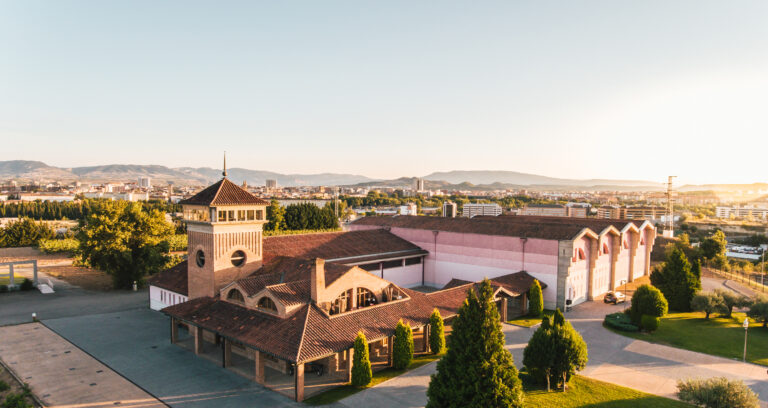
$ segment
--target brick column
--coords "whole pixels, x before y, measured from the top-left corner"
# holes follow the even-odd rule
[[[226,368],[230,366],[231,364],[231,342],[225,338],[222,338],[223,351],[222,366]]]
[[[254,349],[254,381],[260,384],[265,384],[265,360],[260,351]]]
[[[629,273],[627,281],[632,283],[634,280],[634,272],[635,258],[639,241],[639,234],[632,232],[630,235],[630,240],[629,244],[630,246],[629,251],[630,249],[629,260]]]
[[[304,363],[300,364],[296,364],[294,372],[295,378],[295,400],[298,402],[302,402],[304,398]]]
[[[203,339],[202,330],[201,328],[196,326],[191,326],[193,327],[194,347],[194,352],[198,355],[202,353],[203,349]]]
[[[614,235],[612,239],[611,252],[611,258],[610,283],[610,290],[614,291],[617,285],[616,279],[619,255],[621,250],[621,235],[619,234],[618,236]]]
[[[500,313],[501,321],[505,323],[508,319],[507,318],[507,311],[508,307],[507,306],[507,299],[502,297],[500,303],[501,301],[501,309]]]
[[[174,344],[178,342],[178,327],[177,322],[175,318],[170,318],[170,338],[171,344]]]
[[[596,265],[598,254],[599,244],[598,239],[591,239],[590,237],[589,246],[590,251],[588,263],[589,262],[588,288],[587,299],[593,300],[594,294],[594,284]]]

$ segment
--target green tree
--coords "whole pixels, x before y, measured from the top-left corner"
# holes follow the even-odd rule
[[[486,278],[480,285],[478,293],[473,289],[468,290],[468,297],[460,308],[453,324],[453,331],[448,340],[448,352],[437,364],[437,372],[433,374],[427,391],[428,401],[427,408],[490,407],[523,407],[522,386],[510,352],[505,349],[504,335],[501,329],[500,318],[494,299],[490,283]]]
[[[726,269],[728,264],[726,254],[727,241],[724,232],[721,230],[717,230],[709,237],[702,241],[700,247],[702,256],[711,262],[711,265],[721,269]]]
[[[103,270],[112,276],[114,288],[130,288],[134,281],[142,286],[146,276],[160,271],[168,261],[169,241],[174,231],[173,226],[165,221],[164,214],[157,209],[143,210],[141,204],[122,201],[107,202],[94,210],[80,223],[76,237],[79,242],[78,253],[82,260],[95,267]]]
[[[393,348],[393,365],[395,369],[405,369],[409,367],[413,357],[414,347],[412,330],[409,324],[405,324],[402,320],[399,320],[396,327]]]
[[[710,292],[698,293],[693,299],[691,306],[692,310],[697,311],[705,312],[705,319],[709,320],[710,314],[717,312],[723,312],[727,309],[723,298],[716,293]]]
[[[747,315],[755,319],[759,322],[762,322],[763,327],[768,327],[768,298],[763,296],[762,296],[755,299],[751,305]]]
[[[16,247],[37,246],[41,240],[50,239],[54,238],[55,234],[53,230],[45,224],[41,222],[36,222],[29,218],[23,218],[9,223],[4,228],[0,228],[0,247]]]
[[[360,387],[364,387],[371,383],[372,377],[372,371],[369,356],[368,345],[366,337],[362,331],[359,331],[354,342],[352,377],[351,381],[353,386]]]
[[[272,231],[279,231],[285,229],[285,209],[279,204],[278,200],[273,199],[270,203],[266,210],[266,213],[268,222],[265,226],[265,230]]]
[[[554,361],[551,372],[558,382],[562,380],[562,386],[564,391],[571,376],[585,367],[588,360],[587,346],[580,334],[575,330],[569,322],[563,321],[561,324],[555,323],[552,328],[554,338]]]
[[[561,309],[557,308],[554,313],[553,318],[553,324],[556,325],[563,325],[566,321],[564,316],[560,310]]]
[[[660,290],[669,303],[669,309],[684,312],[690,311],[692,301],[697,291],[701,286],[700,274],[697,276],[686,256],[681,250],[675,248],[670,253],[663,265],[657,268],[651,275],[651,283]]]
[[[543,311],[543,301],[542,290],[538,280],[534,280],[528,294],[529,298],[529,314],[532,316],[540,316]]]
[[[430,332],[429,343],[430,349],[433,354],[437,354],[442,353],[445,349],[444,322],[437,308],[435,308],[430,317]]]
[[[658,317],[662,317],[668,312],[668,304],[664,295],[656,288],[650,285],[645,284],[638,287],[631,299],[630,315],[632,322],[639,326],[641,325],[642,315],[646,315]]]
[[[746,307],[750,305],[751,301],[748,297],[741,295],[735,293],[729,290],[719,288],[714,290],[714,293],[720,296],[723,300],[724,306],[723,310],[725,317],[731,317],[732,313],[734,307]]]
[[[678,391],[677,396],[682,401],[687,402],[699,407],[710,408],[757,408],[760,406],[758,397],[743,381],[737,380],[731,381],[724,377],[719,378],[679,380],[677,384]]]
[[[546,316],[542,319],[542,323],[532,336],[524,350],[523,359],[523,364],[526,368],[530,376],[539,384],[546,383],[548,393],[551,389],[552,370],[554,365],[556,344],[554,333],[548,316]]]

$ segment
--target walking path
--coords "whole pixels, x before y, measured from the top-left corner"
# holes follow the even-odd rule
[[[62,408],[85,407],[89,408],[112,407],[116,406],[136,408],[158,408],[167,406],[39,323],[31,323],[22,325],[0,327],[0,359],[24,381],[29,384],[33,393],[41,399],[46,406]]]
[[[602,317],[609,313],[619,310],[624,306],[605,305],[597,302],[588,302],[577,307],[574,311],[567,313],[566,317],[583,336],[589,347],[589,363],[581,375],[658,395],[673,398],[676,391],[676,383],[678,379],[721,376],[742,380],[759,395],[763,407],[768,407],[768,367],[746,363],[632,339],[614,333],[602,327]],[[398,406],[421,407],[427,403],[426,392],[430,375],[436,371],[436,362],[430,364],[340,401],[349,408],[363,406],[369,408]],[[510,325],[503,325],[507,347],[512,353],[517,366],[521,367],[523,350],[534,330]]]

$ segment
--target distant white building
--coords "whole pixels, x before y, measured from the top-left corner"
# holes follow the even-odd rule
[[[502,209],[497,203],[487,204],[470,203],[464,204],[461,216],[471,218],[477,216],[498,216],[502,214]]]
[[[718,206],[716,209],[716,217],[726,219],[733,217],[734,218],[748,218],[765,220],[768,219],[768,208],[762,208],[754,206],[744,206],[724,207]]]
[[[267,179],[265,185],[266,188],[277,188],[278,184],[277,185],[277,180],[271,179]]]
[[[425,191],[424,180],[425,179],[420,178],[416,178],[414,185],[414,190],[418,192],[419,191]]]
[[[98,199],[122,200],[129,201],[149,201],[149,193],[145,192],[112,193],[100,192],[87,192],[83,194],[85,198]]]
[[[418,215],[418,211],[417,207],[415,203],[409,203],[407,204],[399,207],[399,214],[402,215]]]
[[[75,198],[74,195],[45,194],[30,193],[23,193],[19,195],[19,200],[27,202],[31,202],[39,200],[41,201],[62,202],[69,202],[74,201]]]
[[[453,202],[447,201],[446,200],[443,204],[442,213],[443,217],[454,218],[457,216],[457,204]]]
[[[138,180],[138,186],[141,188],[151,189],[151,178],[149,177],[139,177]]]

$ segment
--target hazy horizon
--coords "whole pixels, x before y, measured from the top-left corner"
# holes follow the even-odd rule
[[[0,160],[37,160],[59,168],[114,164],[157,164],[170,167],[220,167],[222,150],[228,151],[228,166],[295,174],[348,173],[384,180],[455,170],[504,170],[561,178],[666,181],[666,175],[677,175],[679,185],[766,182],[762,153],[768,148],[768,52],[768,3],[760,1],[590,2],[409,2],[363,3],[350,1],[277,3],[234,1],[211,3],[199,1],[135,2],[0,0],[0,71]]]

